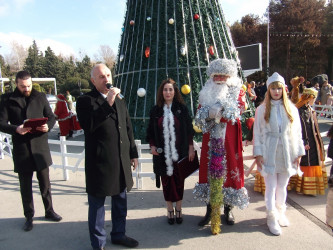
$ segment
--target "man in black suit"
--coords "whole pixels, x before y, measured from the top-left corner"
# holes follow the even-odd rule
[[[131,166],[136,169],[138,162],[138,155],[134,139],[130,120],[125,101],[117,97],[121,91],[117,88],[108,88],[107,83],[112,83],[112,77],[110,69],[103,64],[98,64],[91,70],[91,80],[94,86],[92,91],[78,98],[76,108],[79,122],[85,133],[85,157],[86,191],[88,195],[89,211],[88,215],[89,229],[91,244],[94,249],[104,249],[106,242],[106,233],[104,228],[105,216],[104,204],[106,196],[112,196],[112,225],[111,240],[113,244],[123,245],[129,247],[136,247],[139,242],[125,235],[125,231],[127,210],[127,203],[126,190],[130,191],[133,185]]]
[[[14,92],[2,95],[0,107],[0,131],[7,133],[12,135],[13,149],[14,172],[18,173],[21,194],[24,212],[26,219],[23,229],[26,231],[32,230],[33,226],[34,207],[32,189],[32,180],[33,172],[36,171],[45,211],[45,218],[54,221],[59,221],[63,218],[55,213],[53,209],[51,194],[51,187],[49,177],[49,167],[52,163],[48,142],[48,131],[55,125],[55,117],[46,98],[45,94],[32,89],[32,80],[30,74],[24,70],[17,73],[15,81],[16,85]],[[31,132],[31,128],[27,128],[23,127],[24,120],[31,118],[41,118],[46,116],[48,119],[47,123],[41,126],[36,128],[37,132]]]

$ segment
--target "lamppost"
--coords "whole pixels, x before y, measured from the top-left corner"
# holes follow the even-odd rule
[[[268,15],[267,30],[267,79],[269,76],[269,40],[270,32],[269,34],[270,18],[270,0],[269,3],[267,10],[268,10]]]
[[[2,78],[1,65],[1,60],[0,62],[0,78],[1,92],[1,93],[5,92],[3,90],[3,82]],[[1,45],[0,48],[2,47]]]

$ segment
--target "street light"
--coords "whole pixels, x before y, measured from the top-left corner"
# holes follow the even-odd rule
[[[269,65],[270,67],[269,62],[269,40],[270,32],[269,34],[270,18],[270,0],[269,3],[267,10],[268,8],[268,15],[267,30],[267,79],[269,76]]]
[[[3,90],[3,82],[2,78],[1,65],[1,60],[0,63],[0,79],[1,89],[1,93],[5,92]],[[1,46],[0,46],[1,49],[3,47]]]

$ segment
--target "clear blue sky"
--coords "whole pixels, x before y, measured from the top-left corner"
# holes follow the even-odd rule
[[[84,55],[86,54],[92,58],[97,52],[100,45],[109,45],[117,54],[121,33],[121,29],[123,24],[126,4],[126,0],[0,0],[0,54],[5,55],[10,52],[12,40],[28,48],[35,39],[40,50],[44,51],[48,45],[54,50],[56,54],[61,53],[65,55],[73,54],[80,59],[80,52]],[[247,14],[255,14],[261,17],[264,13],[268,5],[269,0],[221,0],[223,10],[226,18],[231,24]]]

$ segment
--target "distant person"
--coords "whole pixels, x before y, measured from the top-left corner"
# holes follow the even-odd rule
[[[328,81],[324,81],[320,91],[321,96],[320,100],[321,98],[321,105],[327,105],[327,102],[329,98],[332,98],[332,94],[333,88],[332,86],[328,84]]]
[[[305,86],[306,88],[310,88],[313,87],[310,80],[306,80]]]
[[[66,94],[66,100],[68,105],[68,109],[71,111],[73,108],[73,98],[69,91],[67,89]]]
[[[255,92],[255,83],[256,82],[252,81],[247,85],[247,90],[249,97],[251,101],[255,102],[255,101],[257,97],[256,93]]]
[[[32,230],[33,226],[34,208],[32,188],[32,182],[33,172],[37,172],[37,177],[45,211],[45,218],[52,221],[59,221],[63,218],[55,213],[53,209],[51,193],[51,188],[49,176],[49,167],[52,163],[48,141],[48,131],[53,128],[56,121],[46,97],[44,93],[41,93],[32,88],[32,84],[31,75],[25,71],[21,71],[17,73],[15,81],[16,87],[13,93],[2,94],[0,108],[0,131],[12,135],[13,149],[14,172],[18,173],[19,181],[24,213],[26,220],[22,230],[28,231]],[[23,128],[23,121],[30,118],[41,118],[46,116],[48,119],[47,123],[41,126],[36,128],[37,132],[30,133],[32,128]]]
[[[264,99],[266,91],[267,91],[267,89],[264,83],[261,83],[259,82],[254,89],[256,94],[255,107],[257,107],[261,104]]]
[[[139,245],[137,241],[125,235],[126,220],[127,212],[127,197],[126,192],[131,190],[133,183],[131,168],[136,169],[138,162],[138,154],[134,139],[130,120],[125,101],[116,96],[121,92],[118,88],[107,88],[106,83],[112,83],[112,77],[110,69],[105,64],[96,64],[91,71],[91,80],[94,86],[93,90],[79,97],[77,101],[77,113],[79,122],[84,131],[85,137],[85,157],[86,191],[88,194],[88,202],[89,206],[88,219],[91,246],[95,249],[104,249],[107,237],[104,226],[105,220],[105,211],[104,204],[107,196],[111,196],[112,200],[111,208],[112,222],[111,243],[128,247],[135,247]]]
[[[328,184],[329,190],[327,195],[326,214],[326,223],[333,231],[333,166],[332,164],[330,171],[330,175],[328,179]],[[332,159],[333,159],[333,125],[332,125],[329,130],[326,136],[330,138],[330,140],[327,152],[327,156]]]
[[[60,132],[60,136],[70,136],[73,132],[72,133],[73,127],[73,123],[72,118],[73,114],[69,111],[67,104],[66,98],[61,94],[57,94],[57,100],[56,107],[54,111],[55,116],[59,126]]]
[[[325,157],[325,153],[322,139],[320,133],[316,113],[312,108],[318,93],[314,88],[305,88],[298,102],[295,104],[298,109],[302,128],[302,138],[305,149],[305,155],[301,157],[300,166],[302,172],[303,172],[301,176],[296,176],[291,178],[291,183],[296,183],[295,189],[298,193],[313,196],[325,194],[325,187],[328,184],[323,182],[326,177],[326,171],[323,171],[325,164],[324,165]]]
[[[318,92],[317,97],[315,101],[315,104],[320,105],[321,103],[321,98],[320,87],[319,83],[314,83],[314,87]]]

